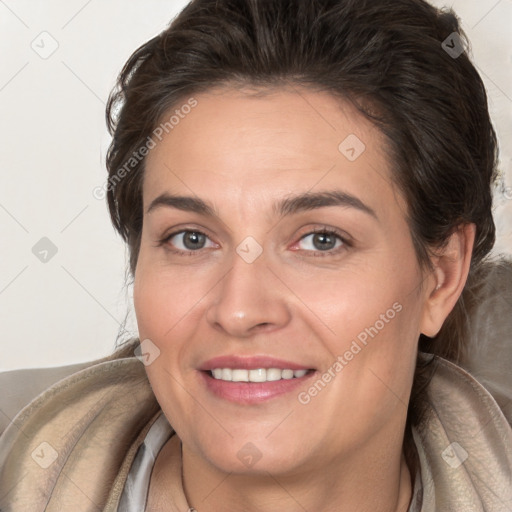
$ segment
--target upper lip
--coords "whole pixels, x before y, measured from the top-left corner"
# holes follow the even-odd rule
[[[233,355],[225,355],[210,359],[202,364],[198,369],[202,371],[209,371],[218,368],[247,369],[272,368],[297,370],[306,369],[304,370],[312,369],[311,367],[285,360],[263,355],[249,356],[244,357]]]

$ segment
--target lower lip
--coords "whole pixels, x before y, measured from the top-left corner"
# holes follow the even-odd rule
[[[252,404],[259,403],[284,395],[304,386],[305,382],[311,378],[316,372],[310,372],[300,378],[284,379],[260,383],[242,382],[231,382],[213,378],[209,372],[201,371],[200,373],[209,391],[221,398],[233,402],[243,404]]]

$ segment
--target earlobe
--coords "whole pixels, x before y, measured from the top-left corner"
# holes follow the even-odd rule
[[[421,333],[429,337],[435,337],[459,298],[465,285],[469,272],[475,237],[476,227],[473,223],[460,226],[450,237],[447,244],[438,251],[433,261],[433,270],[426,282],[424,307],[421,325]]]

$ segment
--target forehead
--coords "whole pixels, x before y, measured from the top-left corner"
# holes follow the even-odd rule
[[[172,128],[168,125],[161,138],[147,156],[143,190],[145,211],[152,198],[164,191],[208,198],[223,205],[232,202],[261,204],[277,196],[308,191],[338,188],[355,195],[364,195],[378,209],[395,194],[391,180],[390,163],[386,153],[386,142],[382,134],[350,104],[339,99],[329,93],[295,88],[266,90],[256,96],[252,91],[222,88],[195,95],[192,103],[189,98],[183,100],[183,105],[195,103],[195,107],[181,109],[177,104],[162,119],[163,123],[174,114]]]

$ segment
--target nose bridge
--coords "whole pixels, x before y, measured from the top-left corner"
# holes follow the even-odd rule
[[[207,313],[209,323],[236,337],[246,337],[261,329],[269,330],[275,328],[281,327],[289,321],[290,317],[285,295],[276,284],[276,280],[269,266],[269,262],[261,247],[259,250],[251,239],[240,243],[233,255],[230,269],[220,282],[211,305]]]

